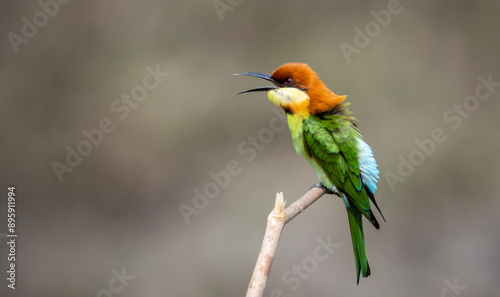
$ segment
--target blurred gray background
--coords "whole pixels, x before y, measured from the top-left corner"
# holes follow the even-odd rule
[[[499,1],[375,1],[368,3],[351,1],[71,1],[65,4],[52,1],[5,1],[0,6],[0,88],[1,146],[0,271],[7,271],[6,218],[7,185],[17,186],[17,290],[7,289],[6,273],[1,273],[0,296],[244,296],[264,234],[267,215],[273,207],[276,192],[282,191],[290,204],[318,181],[311,167],[293,150],[289,132],[264,93],[232,96],[239,91],[268,83],[254,78],[231,75],[247,71],[270,73],[281,64],[292,61],[308,63],[334,92],[347,95],[367,143],[372,147],[381,172],[376,198],[387,220],[377,231],[365,221],[366,246],[373,275],[356,285],[354,261],[346,213],[341,199],[326,195],[285,227],[264,296],[497,296],[500,267],[499,136],[500,60]],[[325,259],[313,258],[321,240],[337,244]],[[149,72],[162,71],[157,82]],[[96,132],[102,122],[109,133]],[[87,156],[68,156],[72,150]],[[92,145],[83,130],[94,136]],[[437,135],[440,143],[428,140]],[[423,150],[416,143],[426,143]]]

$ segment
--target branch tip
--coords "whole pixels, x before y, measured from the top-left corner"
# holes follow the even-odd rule
[[[286,224],[299,214],[318,199],[326,193],[322,189],[312,188],[305,194],[285,209],[284,209],[286,202],[284,199],[282,192],[276,194],[275,207],[269,215],[266,229],[260,252],[257,261],[246,295],[248,297],[262,297],[266,284],[282,230]]]
[[[284,219],[286,216],[284,209],[286,202],[285,200],[284,202],[284,197],[282,192],[280,192],[276,194],[275,208],[273,209],[272,216],[276,219]]]

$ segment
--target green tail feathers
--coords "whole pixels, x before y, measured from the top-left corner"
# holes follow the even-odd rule
[[[370,269],[367,258],[366,254],[364,236],[362,221],[362,213],[352,206],[348,206],[347,209],[348,216],[351,234],[356,267],[357,283],[359,284],[360,273],[364,277],[368,277],[370,274]]]

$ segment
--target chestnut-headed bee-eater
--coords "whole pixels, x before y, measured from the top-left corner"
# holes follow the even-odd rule
[[[370,276],[370,269],[366,254],[362,219],[363,215],[378,230],[379,224],[371,209],[370,200],[377,208],[383,218],[374,196],[379,172],[371,149],[363,140],[354,117],[348,108],[349,104],[345,102],[346,96],[337,95],[328,88],[308,65],[303,63],[287,63],[275,69],[271,75],[249,72],[235,74],[258,77],[271,82],[276,86],[255,88],[237,93],[236,95],[249,92],[266,91],[269,99],[273,103],[281,107],[285,112],[294,147],[298,155],[302,155],[313,168],[321,182],[315,186],[321,187],[327,192],[337,191],[341,196],[347,210],[356,267],[357,283],[359,283],[360,273],[364,277]]]

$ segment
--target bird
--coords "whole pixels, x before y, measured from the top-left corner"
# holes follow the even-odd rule
[[[384,217],[375,199],[379,171],[372,151],[369,145],[364,141],[357,122],[349,108],[350,103],[346,102],[347,95],[337,95],[324,84],[315,71],[310,68],[308,64],[291,62],[282,65],[275,69],[271,75],[253,72],[236,73],[235,75],[243,75],[257,77],[271,82],[275,86],[259,87],[239,92],[234,95],[253,92],[266,92],[269,100],[284,110],[294,147],[298,155],[302,155],[307,162],[312,166],[320,182],[311,187],[320,187],[327,193],[339,193],[344,203],[347,212],[353,248],[356,270],[356,281],[359,285],[360,275],[367,278],[371,273],[366,253],[363,226],[363,215],[377,230],[381,227],[371,208],[370,200],[386,222]]]

